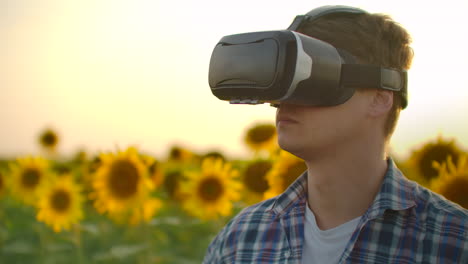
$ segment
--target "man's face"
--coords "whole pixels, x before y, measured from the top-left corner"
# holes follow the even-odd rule
[[[281,148],[290,152],[304,159],[312,158],[317,155],[338,151],[340,147],[360,137],[366,136],[365,132],[368,128],[370,124],[367,115],[367,111],[370,98],[370,94],[365,92],[356,92],[348,101],[340,105],[328,107],[323,107],[303,106],[288,104],[281,104],[278,108],[276,116],[276,124],[278,135],[278,142]]]

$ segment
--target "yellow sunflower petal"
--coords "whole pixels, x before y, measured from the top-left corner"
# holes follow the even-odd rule
[[[458,163],[454,163],[451,158],[448,158],[446,162],[439,167],[439,177],[431,183],[431,187],[434,191],[439,193],[449,199],[467,209],[468,209],[468,197],[467,193],[468,187],[468,155],[464,155],[459,158]]]
[[[0,169],[0,198],[6,193],[7,187],[7,182],[3,172]]]
[[[280,156],[266,176],[267,182],[268,180],[269,189],[265,192],[264,199],[270,198],[279,194],[285,191],[287,187],[295,181],[303,172],[307,170],[307,166],[303,160],[285,151],[281,151]]]

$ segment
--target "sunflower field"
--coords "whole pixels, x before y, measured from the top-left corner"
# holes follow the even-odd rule
[[[41,133],[38,141],[44,149],[44,156],[26,156],[0,161],[0,263],[200,263],[211,240],[232,217],[245,207],[281,193],[306,169],[305,163],[291,154],[280,150],[276,144],[276,132],[273,124],[262,123],[251,126],[244,136],[245,145],[252,150],[251,155],[242,159],[229,159],[217,151],[200,154],[179,146],[172,146],[166,158],[162,159],[143,153],[134,146],[107,153],[92,153],[78,152],[71,158],[64,158],[54,154],[59,141],[57,133],[50,129]],[[468,154],[456,141],[439,136],[415,149],[407,160],[394,160],[407,177],[441,194],[468,209]]]

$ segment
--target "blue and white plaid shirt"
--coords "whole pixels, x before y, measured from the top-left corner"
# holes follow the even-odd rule
[[[390,158],[389,165],[380,190],[372,204],[363,216],[341,256],[339,263],[457,263],[468,264],[468,211],[459,206],[405,178]],[[300,263],[304,238],[304,230],[305,208],[307,200],[307,173],[305,172],[282,194],[245,209],[229,222],[210,244],[203,263],[208,264],[231,263]]]

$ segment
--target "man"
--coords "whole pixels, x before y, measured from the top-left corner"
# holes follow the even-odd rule
[[[457,205],[405,178],[387,154],[387,148],[401,109],[406,105],[404,94],[384,89],[358,89],[346,102],[332,106],[310,106],[279,102],[276,119],[279,146],[283,149],[303,159],[307,165],[307,169],[283,194],[245,209],[224,228],[211,243],[203,263],[464,263],[468,263],[468,212]],[[410,68],[413,53],[409,45],[411,41],[408,32],[388,16],[364,12],[330,12],[315,19],[307,19],[296,26],[295,31],[320,39],[354,56],[358,62],[402,70]]]

